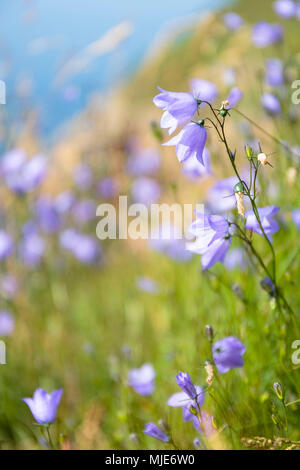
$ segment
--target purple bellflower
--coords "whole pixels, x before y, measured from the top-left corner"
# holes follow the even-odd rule
[[[175,407],[182,407],[183,411],[183,417],[184,421],[190,421],[194,416],[190,410],[192,406],[198,411],[199,411],[203,404],[205,396],[202,388],[198,385],[194,385],[189,375],[185,373],[180,372],[176,378],[177,383],[183,391],[171,395],[168,400],[168,406]]]
[[[118,182],[114,179],[110,177],[109,177],[102,179],[97,185],[96,189],[98,194],[104,198],[107,199],[111,199],[115,197],[118,194],[119,190],[119,186]]]
[[[279,212],[280,208],[275,206],[268,206],[263,208],[258,208],[258,212],[262,227],[265,233],[271,241],[272,240],[270,235],[275,234],[279,230],[279,226],[276,220],[273,220],[273,217]],[[245,227],[250,230],[257,233],[263,237],[263,233],[255,216],[253,210],[250,210],[245,213],[246,221]]]
[[[3,336],[10,336],[13,332],[15,328],[15,323],[13,315],[10,313],[5,311],[1,311],[0,314],[0,337]]]
[[[293,221],[300,232],[300,209],[299,209],[292,211],[292,217]]]
[[[288,19],[294,16],[296,12],[296,5],[294,1],[292,0],[278,0],[273,3],[273,5],[274,9],[277,15],[283,18]]]
[[[127,161],[126,168],[128,174],[134,176],[140,176],[152,174],[156,172],[159,168],[161,163],[161,158],[159,153],[154,149],[146,149],[129,156]]]
[[[3,230],[0,230],[0,260],[4,260],[5,259],[12,254],[13,250],[13,241],[11,237],[8,233]]]
[[[41,388],[37,388],[34,393],[33,398],[24,398],[22,399],[29,407],[32,414],[34,418],[39,424],[44,425],[52,423],[56,420],[57,408],[60,402],[63,391],[64,390],[60,389],[56,390],[51,393],[47,393],[46,391]]]
[[[128,381],[128,385],[132,387],[137,393],[143,396],[148,396],[152,394],[154,390],[155,386],[155,373],[154,369],[152,365],[146,363],[138,369],[131,369],[129,372]]]
[[[171,135],[178,127],[187,122],[191,119],[197,110],[198,105],[197,100],[193,95],[189,93],[179,92],[169,92],[162,89],[158,87],[161,93],[154,97],[153,101],[155,105],[159,108],[164,110],[161,120],[161,127],[169,129],[169,135]]]
[[[209,150],[205,147],[203,151],[203,160],[204,166],[200,163],[195,155],[193,156],[183,163],[183,174],[188,178],[192,180],[196,180],[199,178],[213,174],[211,168],[211,159]]]
[[[260,48],[263,48],[275,43],[279,42],[282,38],[283,34],[283,27],[279,24],[271,24],[263,21],[258,23],[253,27],[252,32],[252,38],[254,45]]]
[[[229,225],[226,219],[220,215],[210,215],[206,213],[196,213],[196,219],[190,227],[190,233],[197,238],[194,242],[187,243],[187,249],[195,253],[202,255],[201,260],[203,270],[208,269],[218,262],[223,263],[227,252],[230,247],[231,241],[229,233]]]
[[[223,374],[234,368],[243,367],[244,363],[243,357],[242,357],[245,352],[245,346],[236,338],[232,336],[223,338],[214,344],[212,349],[213,353],[213,359],[216,366],[219,372]]]
[[[242,91],[237,87],[233,87],[230,92],[227,98],[227,100],[229,103],[229,107],[232,108],[236,106],[242,99],[244,95]]]
[[[207,137],[207,133],[203,122],[201,121],[198,123],[190,123],[185,126],[177,135],[162,145],[169,146],[176,145],[176,152],[179,162],[183,162],[190,158],[195,156],[199,162],[204,166],[203,153]]]
[[[279,99],[274,95],[270,93],[264,93],[262,96],[261,101],[262,105],[266,111],[268,113],[272,115],[280,115],[281,113],[281,105]]]
[[[281,60],[279,59],[268,59],[266,62],[266,83],[271,86],[279,86],[283,84],[284,82],[283,65]]]
[[[146,434],[163,442],[169,442],[170,440],[170,438],[166,433],[153,423],[151,422],[150,422],[145,425],[145,429],[142,431]]]
[[[158,201],[160,197],[161,193],[161,189],[159,183],[155,180],[151,178],[147,177],[138,177],[132,184],[131,192],[133,199],[136,203],[140,203],[148,206]]]
[[[226,14],[225,14],[223,18],[225,24],[229,30],[231,30],[235,31],[241,28],[241,27],[244,23],[244,21],[241,17],[241,16],[234,12],[230,12]]]

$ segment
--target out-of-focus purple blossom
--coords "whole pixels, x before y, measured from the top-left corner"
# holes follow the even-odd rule
[[[84,224],[96,218],[96,210],[97,206],[94,200],[87,199],[83,200],[82,200],[75,203],[72,209],[72,214],[74,221],[75,221],[80,224]]]
[[[299,231],[300,229],[300,209],[299,209],[292,211],[292,217],[293,221],[297,227]]]
[[[263,208],[258,208],[258,212],[262,227],[265,233],[271,241],[272,240],[271,235],[276,233],[279,229],[279,225],[276,220],[272,218],[279,212],[280,208],[273,205],[271,206],[267,206]],[[250,210],[245,213],[246,221],[245,227],[250,230],[255,232],[262,236],[264,235],[255,216],[253,210]]]
[[[32,232],[25,235],[19,247],[20,255],[25,265],[31,268],[36,267],[40,262],[45,250],[45,242],[41,236],[37,232],[32,231]]]
[[[146,149],[144,150],[132,155],[130,155],[127,161],[126,168],[128,174],[134,176],[140,176],[152,174],[156,172],[159,168],[161,163],[161,158],[159,153],[154,149]]]
[[[3,336],[10,336],[13,332],[15,328],[15,323],[13,315],[10,313],[5,311],[1,311],[0,314],[0,337]]]
[[[169,129],[169,135],[171,135],[178,127],[187,122],[192,118],[195,113],[197,109],[197,99],[189,93],[177,92],[169,92],[162,89],[158,87],[161,93],[160,93],[154,97],[153,101],[156,106],[164,111],[160,122],[161,127]]]
[[[266,93],[262,95],[261,102],[265,110],[269,113],[273,115],[280,115],[281,113],[281,105],[279,99],[274,95],[270,93]]]
[[[273,5],[274,9],[277,15],[283,18],[288,19],[294,16],[296,12],[296,5],[294,1],[292,0],[278,0],[273,3]]]
[[[0,230],[0,260],[4,260],[5,259],[12,254],[13,250],[13,241],[11,237],[8,233],[3,230]]]
[[[47,173],[48,163],[46,156],[40,154],[36,155],[28,160],[26,158],[26,154],[21,151],[15,150],[5,154],[1,163],[1,172],[4,177],[8,187],[17,194],[22,195],[34,190],[42,181]],[[11,157],[11,161],[9,161]]]
[[[63,214],[67,213],[72,207],[75,200],[75,196],[74,195],[71,191],[65,191],[61,193],[55,198],[54,204],[55,208],[58,213]]]
[[[218,91],[217,86],[213,83],[203,79],[195,78],[190,81],[190,86],[191,92],[196,99],[199,100],[206,101],[211,103],[212,102],[216,99],[218,95]]]
[[[57,412],[57,408],[60,402],[63,391],[62,389],[55,390],[51,393],[47,393],[46,391],[41,388],[37,388],[34,393],[33,398],[24,398],[22,399],[28,406],[35,420],[41,425],[53,423],[55,421]]]
[[[0,161],[0,167],[1,175],[4,176],[20,171],[23,165],[26,160],[26,154],[23,150],[19,149],[13,149],[3,155]]]
[[[119,190],[119,185],[118,183],[115,179],[108,177],[100,181],[97,186],[97,192],[98,194],[106,199],[111,199],[115,197],[118,194]]]
[[[51,200],[49,196],[40,196],[36,202],[35,208],[36,210],[36,214],[37,222],[39,227],[43,232],[50,233],[54,233],[58,231],[61,227],[62,222],[60,213],[57,210],[55,202]]]
[[[14,298],[18,291],[19,287],[17,280],[14,276],[8,275],[3,275],[0,279],[0,291],[3,296],[8,299],[10,299]]]
[[[200,419],[196,416],[193,417],[193,424],[196,430],[197,430],[202,434],[208,439],[212,437],[216,432],[216,429],[213,422],[213,417],[204,411],[201,411],[200,415]]]
[[[193,156],[183,163],[183,174],[189,178],[194,180],[208,175],[212,175],[211,164],[211,159],[209,150],[205,147],[203,151],[203,160],[204,166],[200,163],[195,155]]]
[[[148,277],[140,277],[137,281],[137,286],[140,290],[148,293],[155,294],[159,292],[159,285],[152,279]]]
[[[150,238],[148,241],[149,246],[154,250],[160,252],[164,254],[172,259],[177,262],[187,262],[192,258],[193,254],[186,249],[186,242],[181,230],[177,227],[172,224],[165,223],[161,225],[158,229],[157,236]]]
[[[196,240],[193,242],[187,243],[187,249],[194,253],[201,254],[201,262],[203,270],[208,269],[218,262],[223,263],[227,252],[230,247],[231,241],[229,234],[229,226],[227,221],[222,215],[211,215],[200,212],[196,214],[196,220],[191,225],[189,230],[191,234],[195,236]]]
[[[234,368],[243,367],[244,364],[243,355],[245,352],[245,347],[236,337],[231,336],[223,338],[214,344],[212,349],[213,353],[213,359],[216,366],[219,372],[223,374]]]
[[[264,277],[260,282],[260,286],[272,297],[274,297],[276,293],[276,288],[273,282],[269,277]]]
[[[85,163],[80,163],[75,167],[74,174],[74,180],[77,187],[82,190],[86,190],[90,188],[91,187],[93,178],[92,171],[89,165]]]
[[[229,101],[229,105],[232,109],[234,107],[240,102],[244,95],[242,91],[237,87],[233,87],[230,92],[227,98],[228,103]]]
[[[260,48],[263,48],[275,43],[279,42],[282,38],[283,34],[283,27],[279,24],[271,24],[263,21],[258,23],[253,27],[252,32],[252,38],[254,45]]]
[[[236,248],[231,250],[227,253],[225,258],[224,265],[227,269],[232,270],[236,268],[240,270],[244,270],[247,266],[247,262],[245,258],[244,252],[242,249]]]
[[[152,364],[147,363],[143,365],[138,369],[130,369],[128,377],[128,385],[132,387],[137,393],[143,396],[148,396],[152,394],[154,390],[155,386],[155,371]]]
[[[131,192],[133,199],[136,203],[142,203],[140,204],[150,205],[157,202],[159,200],[161,193],[161,189],[159,183],[155,180],[151,178],[145,177],[139,177],[132,183]]]
[[[279,59],[268,59],[266,62],[266,83],[271,86],[279,86],[283,84],[284,83],[283,64],[281,60]]]
[[[92,237],[81,233],[73,229],[66,229],[61,233],[59,238],[61,246],[65,249],[69,250],[77,260],[85,264],[94,264],[99,260],[101,253],[100,247],[96,240]]]
[[[189,123],[174,137],[167,142],[162,145],[169,146],[176,145],[176,152],[179,162],[184,162],[190,158],[195,156],[200,163],[204,166],[203,153],[207,137],[207,133],[204,125],[196,123]]]
[[[163,442],[168,442],[170,441],[170,437],[163,431],[157,426],[154,423],[150,422],[145,425],[145,429],[142,431],[146,434]]]
[[[223,18],[224,22],[228,29],[236,31],[236,30],[240,29],[243,24],[244,24],[244,20],[241,17],[241,16],[234,12],[230,12],[226,14],[225,14]]]
[[[222,180],[218,180],[215,184],[209,191],[207,197],[207,203],[209,207],[212,212],[225,212],[234,209],[236,205],[236,201],[233,192],[233,188],[238,181],[236,177],[234,176]]]

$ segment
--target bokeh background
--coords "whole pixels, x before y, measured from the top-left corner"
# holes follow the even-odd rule
[[[151,102],[159,86],[167,90],[188,91],[190,79],[198,77],[217,84],[220,103],[236,85],[245,93],[239,109],[279,140],[288,142],[295,150],[289,152],[232,111],[229,138],[243,164],[244,145],[252,140],[260,141],[266,153],[274,154],[272,167],[261,179],[260,205],[281,205],[281,231],[275,236],[279,277],[296,312],[300,305],[298,291],[299,233],[290,216],[293,209],[299,208],[299,106],[292,104],[290,84],[300,76],[299,20],[277,18],[270,0],[242,0],[234,2],[218,0],[111,1],[3,0],[0,5],[0,79],[6,83],[6,105],[0,105],[1,194],[0,203],[0,311],[10,316],[0,318],[0,338],[6,342],[7,364],[0,366],[0,444],[2,448],[47,448],[44,436],[22,400],[40,386],[49,391],[63,387],[64,393],[52,431],[58,446],[64,449],[149,449],[166,447],[141,433],[146,422],[165,419],[179,448],[190,449],[197,434],[191,423],[183,423],[180,411],[167,407],[167,398],[178,389],[174,378],[179,370],[188,370],[196,383],[205,384],[204,362],[211,350],[203,329],[211,323],[218,339],[233,334],[246,344],[245,367],[218,379],[216,402],[208,398],[205,410],[215,416],[219,432],[210,447],[243,449],[243,438],[259,435],[272,439],[280,433],[272,417],[274,410],[273,382],[281,380],[288,390],[290,402],[299,398],[299,372],[291,362],[291,342],[300,338],[297,325],[278,318],[268,294],[260,287],[261,277],[245,259],[238,244],[234,245],[236,257],[203,274],[199,257],[188,254],[183,243],[151,244],[144,240],[97,240],[95,208],[102,202],[117,204],[119,194],[126,194],[132,202],[207,203],[218,205],[212,189],[218,180],[231,177],[233,172],[216,137],[210,132],[208,144],[212,163],[212,174],[196,177],[179,165],[173,149],[160,146],[167,135],[159,130],[160,112]],[[286,86],[278,90],[282,108],[282,118],[271,118],[260,105],[261,93],[269,90],[264,80],[265,60],[278,56],[286,65]],[[285,25],[285,43],[264,49],[253,47],[251,27],[261,19]],[[129,370],[150,362],[157,373],[153,395],[143,398],[127,384]],[[245,22],[236,32],[227,28],[223,18],[226,11],[238,12]],[[295,405],[289,414],[290,438],[299,439],[299,409]],[[10,162],[18,168],[18,176],[6,177]],[[141,158],[148,163],[141,169],[135,162]],[[257,247],[264,253],[264,240],[257,240]],[[32,170],[25,166],[35,158]]]

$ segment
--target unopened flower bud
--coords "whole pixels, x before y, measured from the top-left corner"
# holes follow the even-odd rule
[[[282,387],[280,383],[281,382],[276,382],[273,384],[273,388],[276,394],[280,401],[281,400],[282,402],[283,398],[283,392]]]
[[[249,160],[251,160],[253,156],[253,151],[251,147],[247,145],[245,148],[246,155]]]
[[[197,450],[201,450],[202,448],[201,440],[199,438],[195,438],[193,441],[194,448]]]
[[[206,325],[205,327],[205,331],[206,337],[210,340],[212,340],[214,335],[213,327],[210,325]]]
[[[244,188],[242,183],[240,182],[234,186],[234,191],[236,199],[238,213],[244,220],[245,218],[245,210],[243,202],[244,194]]]

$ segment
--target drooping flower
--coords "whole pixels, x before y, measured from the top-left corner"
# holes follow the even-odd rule
[[[152,178],[146,177],[138,177],[133,183],[131,189],[131,193],[133,198],[136,203],[144,204],[148,206],[157,202],[161,194],[161,190],[160,186],[158,182]]]
[[[279,59],[268,59],[266,62],[266,83],[271,86],[279,86],[283,84],[284,83],[283,64],[281,60]]]
[[[153,423],[151,422],[150,422],[145,425],[145,429],[142,431],[146,434],[159,440],[163,442],[169,442],[170,440],[170,438],[166,433]]]
[[[193,419],[194,415],[191,411],[191,407],[195,408],[195,411],[198,412],[202,406],[204,401],[205,395],[202,387],[193,384],[188,374],[180,372],[176,379],[177,383],[183,391],[171,395],[168,400],[167,405],[173,407],[182,407],[183,411],[183,417],[184,421],[189,421]]]
[[[234,12],[230,12],[226,14],[223,17],[224,22],[228,29],[235,31],[241,28],[241,27],[244,23],[244,21],[241,17],[241,16]]]
[[[252,38],[254,45],[260,48],[263,48],[275,43],[279,42],[282,38],[283,34],[283,27],[279,24],[271,24],[263,21],[258,23],[253,27],[252,32]]]
[[[204,166],[203,153],[207,137],[207,133],[203,122],[201,121],[198,123],[190,123],[185,126],[177,135],[162,145],[169,146],[176,145],[176,152],[179,162],[183,162],[189,159],[189,158],[196,157],[199,162]]]
[[[258,212],[262,227],[265,233],[271,241],[271,237],[270,235],[274,234],[279,230],[279,226],[276,220],[272,219],[279,211],[281,207],[271,206],[267,206],[263,208],[258,208]],[[255,232],[262,236],[264,235],[255,216],[253,210],[250,210],[245,213],[246,218],[246,222],[245,227],[250,230]]]
[[[162,89],[158,87],[161,93],[160,93],[154,97],[153,101],[156,106],[164,111],[161,120],[161,127],[169,129],[169,135],[171,135],[178,127],[187,122],[192,118],[196,111],[198,106],[197,100],[193,95],[189,93],[179,92],[169,92]]]
[[[222,339],[218,341],[214,344],[212,349],[214,362],[219,372],[223,374],[234,368],[243,367],[244,364],[243,355],[245,352],[245,347],[236,337],[230,336]]]
[[[51,393],[47,393],[43,388],[37,388],[34,393],[33,398],[24,398],[22,399],[29,407],[32,414],[34,418],[39,424],[43,425],[52,423],[56,420],[57,408],[60,402],[63,391],[62,389],[55,390]]]
[[[151,364],[146,363],[138,369],[132,369],[129,371],[128,384],[130,386],[139,394],[143,396],[148,396],[152,394],[154,390],[155,386],[155,370]]]
[[[194,242],[187,243],[187,249],[195,253],[202,255],[201,260],[203,270],[208,269],[218,262],[224,262],[225,256],[231,244],[231,239],[229,233],[229,225],[226,219],[220,215],[211,215],[200,212],[196,214],[196,220],[190,225],[190,233],[197,238]]]
[[[274,95],[270,93],[264,93],[261,98],[261,102],[265,110],[272,115],[280,115],[281,113],[281,105],[279,99]]]
[[[238,248],[236,248],[231,250],[227,253],[225,258],[224,265],[227,269],[232,270],[236,268],[239,268],[239,270],[244,270],[247,266],[247,261],[246,263],[245,255],[243,250]]]
[[[195,78],[190,81],[190,86],[191,92],[195,98],[199,101],[206,101],[211,103],[212,102],[216,99],[218,95],[218,91],[217,86],[213,83],[203,79]],[[202,105],[201,104],[199,105],[204,106],[204,102]]]
[[[278,0],[273,3],[273,4],[275,12],[281,17],[288,19],[294,16],[296,12],[296,5],[294,1],[292,0]]]
[[[126,169],[128,174],[134,176],[138,176],[149,175],[155,173],[159,168],[161,163],[161,159],[160,155],[157,150],[149,148],[138,152],[134,154],[129,156],[126,165]]]
[[[11,237],[6,231],[2,230],[0,230],[0,260],[6,259],[6,258],[12,254],[13,248],[13,241]]]
[[[0,314],[0,337],[3,336],[10,336],[13,332],[15,327],[15,323],[14,318],[12,314],[6,311],[1,311]]]
[[[195,155],[193,156],[183,163],[183,174],[189,178],[195,180],[201,177],[207,176],[208,175],[212,175],[211,165],[210,160],[210,154],[209,150],[205,147],[203,151],[203,158],[204,166],[200,163]]]
[[[230,92],[227,98],[227,100],[229,103],[229,107],[232,108],[234,107],[240,102],[244,95],[242,91],[237,87],[233,87]]]

